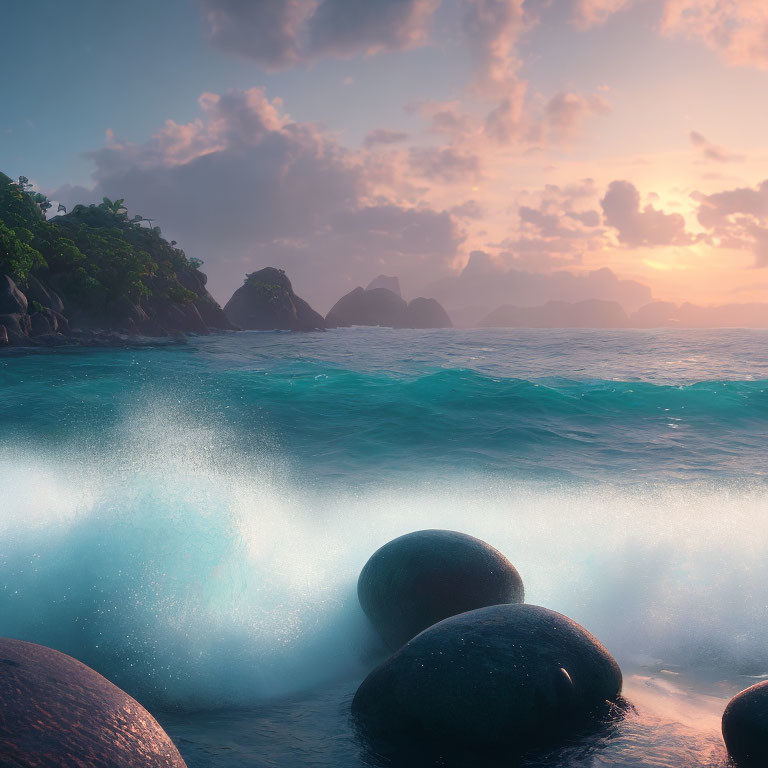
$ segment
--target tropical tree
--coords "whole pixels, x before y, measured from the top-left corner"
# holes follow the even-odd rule
[[[125,200],[123,199],[119,199],[112,201],[108,197],[104,197],[102,202],[99,207],[103,208],[118,217],[123,218],[127,217],[127,209],[124,204]]]

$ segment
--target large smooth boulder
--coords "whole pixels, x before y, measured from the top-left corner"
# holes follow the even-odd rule
[[[590,633],[571,619],[545,608],[524,604],[491,606],[452,617],[422,632],[376,669],[362,683],[353,700],[352,709],[363,735],[380,751],[404,745],[427,744],[446,750],[457,747],[482,752],[521,752],[538,745],[555,745],[565,735],[616,711],[609,704],[621,694],[622,674],[613,657]]]
[[[325,328],[325,323],[322,317],[310,307],[308,303],[295,294],[290,281],[284,271],[269,267],[247,275],[244,285],[239,288],[224,307],[224,311],[230,322],[245,330],[279,330],[306,331],[321,330]]]
[[[0,315],[7,314],[24,314],[27,312],[28,304],[27,298],[19,289],[14,281],[7,275],[0,275]]]
[[[723,738],[729,754],[738,765],[747,768],[765,768],[768,764],[768,680],[742,691],[729,702],[723,714],[722,723]]]
[[[395,650],[426,628],[448,617],[490,605],[523,602],[524,589],[521,577],[507,558],[487,543],[466,534],[445,530],[425,530],[404,535],[389,542],[374,553],[363,568],[358,581],[358,595],[362,608],[389,648]]]
[[[0,347],[9,345],[9,339],[7,331],[4,325],[0,325]]]
[[[412,300],[409,304],[407,309],[406,324],[407,328],[422,329],[452,328],[452,323],[447,313],[441,305],[434,299],[419,297]]]
[[[46,647],[16,640],[0,639],[0,765],[18,768],[71,768],[76,765],[91,768],[185,768],[185,763],[171,740],[151,715],[136,701],[92,669],[68,656]]]

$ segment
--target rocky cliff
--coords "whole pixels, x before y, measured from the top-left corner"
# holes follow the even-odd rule
[[[305,331],[323,330],[326,326],[323,317],[311,308],[308,303],[294,293],[291,283],[283,270],[268,267],[248,275],[243,285],[233,295],[224,308],[225,313],[231,322],[246,330],[278,330]]]

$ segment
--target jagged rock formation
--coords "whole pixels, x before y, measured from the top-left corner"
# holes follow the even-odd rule
[[[402,298],[399,282],[399,279],[395,276],[378,275],[367,287],[366,290],[372,290],[376,288],[384,288],[391,291],[393,293]]]
[[[159,228],[144,226],[142,216],[129,217],[122,200],[114,201],[104,198],[102,205],[77,205],[70,212],[46,221],[45,212],[50,205],[44,196],[32,192],[24,176],[16,183],[0,172],[0,327],[0,343],[16,345],[87,343],[89,333],[105,344],[112,334],[164,336],[194,332],[199,334],[235,328],[207,291],[205,275],[199,271],[200,261],[187,258],[183,251],[163,238]]]
[[[290,281],[283,270],[268,267],[248,275],[243,285],[233,295],[223,309],[229,320],[246,330],[278,330],[307,331],[322,330],[326,327],[325,322],[321,315],[313,310],[308,303],[295,294]]]
[[[186,333],[207,334],[212,331],[236,329],[206,289],[206,276],[197,270],[191,269],[177,277],[195,298],[183,303],[157,297],[138,303],[125,299],[112,306],[112,316],[94,315],[74,302],[64,302],[59,294],[32,276],[24,293],[8,275],[0,275],[0,346],[59,346],[69,343],[81,345],[93,342],[100,345],[108,343],[113,333],[116,343],[122,343],[117,335],[170,336]]]
[[[408,303],[392,291],[383,287],[365,289],[357,287],[338,301],[326,316],[326,325],[330,328],[357,326],[379,326],[397,328],[439,328],[452,327],[450,319],[440,304],[433,299],[418,298]]]

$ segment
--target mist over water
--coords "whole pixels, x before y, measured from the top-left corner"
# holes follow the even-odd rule
[[[644,720],[621,731],[629,761],[658,738],[675,753],[681,732],[662,737],[667,719],[708,722],[709,736],[692,738],[691,754],[721,748],[711,739],[720,698],[706,699],[716,688],[723,697],[768,672],[764,586],[768,579],[768,488],[764,475],[768,401],[763,334],[725,332],[671,339],[657,334],[598,339],[586,334],[469,332],[400,334],[381,330],[319,335],[245,334],[192,341],[187,348],[0,357],[0,508],[0,634],[42,643],[74,655],[155,709],[194,712],[268,706],[281,697],[344,684],[352,690],[382,652],[358,605],[355,591],[358,572],[375,549],[404,532],[433,527],[457,529],[485,539],[506,554],[524,577],[527,600],[569,615],[598,636],[619,661]],[[648,765],[710,765],[678,757]],[[652,340],[658,353],[655,368],[646,353]],[[187,713],[174,734],[193,727]],[[315,743],[319,766],[329,756]],[[669,370],[674,347],[679,375]]]

